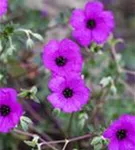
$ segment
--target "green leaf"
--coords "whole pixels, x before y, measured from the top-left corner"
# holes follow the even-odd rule
[[[38,87],[34,86],[29,90],[25,89],[21,89],[21,92],[19,94],[20,97],[24,98],[28,98],[38,103],[40,103],[40,102],[36,95],[37,93],[37,88]]]
[[[115,39],[112,33],[109,38],[108,42],[111,46],[115,46],[119,43],[123,43],[124,42],[123,39],[119,38]]]
[[[24,143],[31,147],[35,147],[36,146],[35,142],[31,141],[24,141]]]
[[[31,119],[25,116],[22,116],[21,119],[26,122],[30,124],[32,124],[33,123]]]
[[[24,143],[31,147],[33,147],[33,148],[37,145],[38,145],[39,136],[35,135],[32,141],[24,141]]]
[[[28,38],[26,42],[26,45],[29,50],[29,48],[32,49],[34,45],[34,41],[30,38]]]
[[[38,40],[43,42],[45,40],[43,38],[40,34],[36,33],[31,34],[37,39],[38,39]]]
[[[111,89],[112,94],[115,95],[116,95],[117,91],[117,89],[115,85],[113,84],[112,84],[110,89]]]
[[[98,145],[94,145],[94,150],[101,150],[103,146],[103,144],[101,143],[96,144]]]
[[[57,117],[60,115],[61,111],[60,109],[56,108],[55,110],[54,108],[52,114]]]
[[[86,121],[88,118],[88,117],[87,113],[83,113],[85,112],[79,114],[79,116],[78,126],[81,128],[79,129],[83,129],[85,125]]]
[[[112,77],[110,76],[106,77],[103,77],[100,82],[100,84],[103,88],[109,85],[112,81]]]
[[[29,90],[34,94],[38,93],[37,92],[37,88],[38,87],[34,86]]]
[[[24,131],[27,131],[30,123],[31,125],[33,123],[30,118],[26,117],[27,116],[22,116],[20,120],[21,125]]]
[[[26,131],[28,130],[28,125],[25,121],[21,121],[21,125],[23,130]]]
[[[107,144],[107,140],[102,136],[97,136],[96,138],[95,136],[91,142],[91,144],[94,148],[94,150],[101,150],[104,144],[105,146]]]
[[[100,51],[100,54],[103,47],[103,45],[97,45],[96,43],[92,43],[91,48],[90,46],[90,51],[95,53],[99,53]]]
[[[96,145],[102,141],[102,137],[100,136],[98,137],[94,137],[91,143],[91,145],[94,145],[92,146]]]

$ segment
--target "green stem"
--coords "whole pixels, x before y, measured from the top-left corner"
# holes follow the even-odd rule
[[[67,134],[69,138],[71,134],[72,125],[74,114],[73,112],[70,116],[69,121],[68,127],[67,130]]]

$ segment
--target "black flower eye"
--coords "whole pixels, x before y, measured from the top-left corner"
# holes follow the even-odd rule
[[[7,105],[1,105],[0,110],[1,117],[2,116],[8,116],[10,114],[11,110],[9,106]]]
[[[116,136],[118,140],[122,140],[126,138],[127,134],[127,131],[124,129],[120,129],[122,130],[118,130],[116,133]]]
[[[94,29],[96,26],[96,21],[94,19],[90,19],[88,20],[86,25],[88,29]]]
[[[65,98],[71,98],[73,95],[73,90],[69,88],[65,88],[63,91],[63,94]]]
[[[56,58],[55,61],[58,67],[59,66],[60,67],[65,65],[67,61],[67,59],[62,56],[60,56]]]

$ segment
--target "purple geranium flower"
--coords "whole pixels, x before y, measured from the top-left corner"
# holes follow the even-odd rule
[[[73,32],[73,37],[83,46],[88,46],[91,42],[95,42],[99,44],[104,43],[107,39],[109,35],[112,31],[114,27],[114,19],[113,15],[111,11],[105,11],[103,10],[103,6],[101,2],[95,1],[97,2],[88,2],[86,5],[84,10],[79,9],[75,9],[72,14],[70,21],[70,23],[74,29]]]
[[[0,90],[0,132],[1,132],[5,133],[10,131],[12,129],[17,125],[19,121],[23,111],[22,112],[22,108],[21,106],[17,101],[16,99],[17,95],[16,91],[14,89],[8,88],[3,88],[1,89]]]
[[[2,15],[3,16],[7,11],[8,0],[7,2],[7,0],[0,0],[0,19]]]
[[[77,73],[81,71],[83,62],[79,46],[75,43],[72,41],[68,39],[65,39],[59,42],[55,40],[50,41],[45,47],[44,49],[43,56],[43,61],[46,67],[46,68],[50,69],[53,73],[61,75],[64,75],[72,71],[73,72],[77,72]]]
[[[86,87],[83,79],[81,79],[81,77],[74,74],[75,75],[71,74],[69,76],[65,77],[56,76],[51,79],[49,83],[49,87],[53,93],[52,94],[48,96],[48,99],[55,108],[58,108],[65,112],[69,113],[74,112],[81,110],[82,106],[86,104],[88,102],[90,94],[90,90]]]
[[[104,132],[103,136],[108,139],[110,140],[109,147],[108,145],[109,149],[110,150],[135,150],[135,116],[127,115],[122,115],[119,119],[113,122],[108,129]]]

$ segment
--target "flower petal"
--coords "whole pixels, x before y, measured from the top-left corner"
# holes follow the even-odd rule
[[[57,50],[58,52],[59,45],[58,41],[54,40],[52,40],[46,45],[45,45],[42,58],[43,60],[43,64],[44,62],[45,67],[50,68],[50,67],[55,65],[54,62],[54,60],[56,56],[54,55],[57,55]]]
[[[80,29],[84,27],[85,25],[85,18],[84,11],[80,9],[75,9],[72,13],[72,15],[70,19],[70,24],[76,29]]]
[[[89,100],[91,95],[91,91],[86,87],[84,86],[86,85],[82,85],[81,88],[79,86],[78,89],[74,92],[76,92],[76,96],[77,95],[75,99],[77,100],[75,101],[80,101],[81,105],[82,105],[86,104]]]
[[[50,80],[48,85],[51,90],[55,92],[58,91],[60,91],[60,89],[63,89],[63,85],[62,87],[64,81],[66,80],[64,78],[60,76],[55,76],[57,77],[54,77]]]
[[[64,104],[62,110],[67,113],[70,113],[78,111],[81,109],[81,104],[73,99],[72,97],[71,99],[66,101],[65,106]]]
[[[103,4],[101,2],[95,1],[97,2],[88,2],[85,7],[85,14],[87,18],[94,17],[96,14],[96,16],[100,14],[102,12],[103,8]]]
[[[109,33],[105,25],[103,24],[101,24],[97,26],[96,29],[95,28],[92,32],[92,38],[94,42],[95,40],[95,42],[100,44],[101,43],[107,42],[106,41],[109,35]]]
[[[65,55],[70,54],[69,52],[73,53],[71,52],[74,52],[76,55],[76,53],[80,54],[81,51],[78,45],[74,42],[73,41],[66,38],[67,39],[65,39],[60,42],[59,51],[62,53],[67,54]]]
[[[16,90],[15,90],[11,88],[0,88],[0,103],[6,102],[9,103],[12,101],[16,101],[17,97],[17,93]]]
[[[109,144],[108,148],[109,146],[109,150],[125,150],[123,149],[119,149],[119,144],[117,140],[112,140]]]
[[[60,75],[63,76],[67,73],[72,71],[73,72],[78,72],[80,73],[82,69],[82,65],[83,63],[80,49],[78,45],[74,42],[68,39],[65,39],[60,42],[54,41],[49,42],[45,47],[43,55],[43,61],[45,66],[49,69],[55,74],[55,73]],[[63,66],[58,66],[56,63],[56,58],[58,58],[59,57],[65,57],[63,58],[67,61],[66,62]]]
[[[8,2],[7,0],[0,0],[0,19],[1,17],[2,16],[7,12]]]
[[[84,29],[80,30],[74,30],[72,34],[73,36],[77,41],[80,45],[84,46],[88,46],[90,44],[91,40],[91,31],[87,29]]]
[[[47,97],[48,101],[56,108],[58,108],[62,109],[65,104],[65,101],[61,95],[57,93],[53,93]]]
[[[113,30],[115,25],[114,16],[112,12],[110,11],[104,11],[101,13],[101,17],[103,21],[110,31],[112,31]]]
[[[122,150],[134,150],[135,146],[134,143],[130,142],[127,138],[127,140],[125,140],[121,142],[120,142],[119,146],[120,145],[119,149]]]

